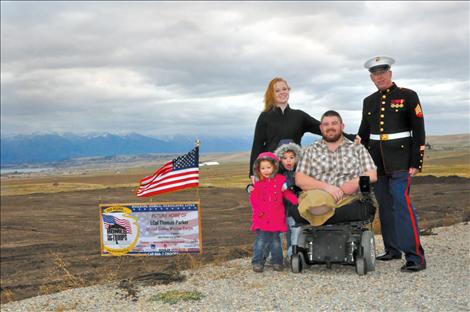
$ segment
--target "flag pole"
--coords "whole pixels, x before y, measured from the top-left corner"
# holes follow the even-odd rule
[[[199,186],[197,186],[196,191],[197,200],[200,201]],[[195,146],[198,147],[199,147],[201,143],[201,141],[197,138],[196,137]],[[199,171],[199,180],[200,180],[200,176],[201,176]],[[198,164],[198,169],[199,167],[199,162]],[[200,157],[200,153],[198,153],[199,155]],[[200,185],[200,181],[199,182]]]

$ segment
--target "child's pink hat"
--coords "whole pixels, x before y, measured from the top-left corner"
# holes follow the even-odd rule
[[[270,152],[263,152],[258,155],[257,159],[261,160],[262,159],[268,159],[268,158],[272,159],[277,162],[281,161],[280,160],[274,153]]]

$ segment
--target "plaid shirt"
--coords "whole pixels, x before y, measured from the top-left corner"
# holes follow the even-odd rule
[[[343,143],[333,152],[329,151],[327,146],[322,139],[304,148],[302,158],[299,163],[296,171],[312,177],[317,180],[339,187],[346,182],[358,177],[368,171],[376,168],[373,160],[366,148],[361,144],[356,144],[348,139],[343,137]]]

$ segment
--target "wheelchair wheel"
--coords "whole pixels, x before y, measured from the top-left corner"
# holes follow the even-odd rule
[[[357,257],[355,261],[355,269],[357,274],[361,276],[366,274],[367,273],[366,264],[364,258],[360,257]]]
[[[300,254],[295,254],[297,255],[292,255],[291,260],[291,269],[293,273],[299,273],[302,271],[303,267],[302,261],[300,257]]]
[[[375,246],[375,241],[373,233],[369,230],[365,230],[367,231],[362,232],[361,239],[361,247],[363,248],[365,264],[366,266],[366,271],[369,272],[375,271],[375,261],[376,257]]]
[[[304,253],[299,253],[301,265],[302,265],[302,269],[307,268],[307,264],[305,258]]]

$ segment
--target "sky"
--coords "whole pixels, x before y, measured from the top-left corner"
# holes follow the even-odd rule
[[[469,27],[469,2],[305,2],[110,2],[55,2],[11,2],[1,1],[1,135],[41,133],[106,133],[121,134],[134,133],[163,138],[178,135],[249,137],[253,135],[255,123],[263,107],[263,96],[269,81],[278,76],[287,80],[291,88],[289,104],[293,108],[303,110],[318,120],[326,110],[333,109],[341,113],[346,126],[345,132],[356,133],[360,123],[363,98],[376,91],[363,64],[366,60],[377,55],[392,56],[396,61],[392,68],[394,83],[418,92],[423,109],[427,135],[470,133],[469,118]]]

